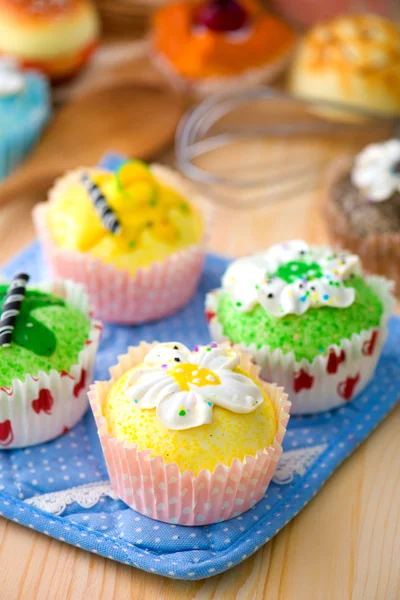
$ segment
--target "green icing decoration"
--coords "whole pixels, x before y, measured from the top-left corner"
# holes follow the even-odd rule
[[[277,270],[272,276],[278,277],[289,283],[291,283],[299,279],[317,279],[322,277],[322,271],[319,265],[315,262],[295,261],[290,261],[280,265]]]
[[[40,356],[51,356],[56,349],[57,341],[53,331],[37,320],[31,313],[36,309],[44,306],[59,305],[64,306],[65,302],[60,298],[37,291],[27,291],[21,305],[19,314],[16,319],[15,327],[13,332],[12,341],[16,344],[23,347]],[[2,310],[8,289],[8,285],[0,285],[0,311]]]
[[[373,291],[361,277],[356,276],[344,284],[356,289],[356,300],[350,307],[344,308],[323,307],[310,309],[300,316],[294,315],[288,315],[282,318],[275,318],[268,313],[258,304],[252,312],[244,313],[239,311],[229,295],[225,293],[221,295],[217,312],[218,318],[223,327],[224,334],[234,343],[254,344],[259,348],[267,344],[272,350],[279,348],[286,352],[293,351],[297,361],[304,358],[310,361],[322,353],[326,355],[328,347],[332,344],[339,344],[341,340],[350,338],[354,334],[379,325],[383,310],[382,304]]]
[[[68,371],[72,365],[77,362],[79,353],[82,349],[90,331],[90,322],[87,317],[60,298],[54,295],[41,292],[37,290],[27,290],[16,323],[10,347],[0,348],[0,386],[10,386],[13,379],[25,379],[26,374],[36,375],[41,370],[48,372],[52,369],[59,371]],[[0,311],[3,304],[9,286],[0,284]]]

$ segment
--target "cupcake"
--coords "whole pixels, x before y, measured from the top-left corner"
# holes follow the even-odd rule
[[[256,85],[270,80],[282,71],[287,63],[295,43],[295,35],[289,26],[277,17],[269,13],[255,0],[211,0],[188,2],[179,0],[160,8],[154,15],[151,41],[153,59],[162,72],[166,74],[170,81],[180,88],[191,90],[201,95]]]
[[[344,157],[333,164],[329,172],[327,191],[324,203],[324,212],[330,238],[336,245],[347,248],[361,256],[365,267],[368,271],[379,273],[395,281],[398,293],[400,289],[400,141],[394,139],[385,142],[369,145],[356,158]]]
[[[167,316],[186,304],[194,294],[201,274],[205,251],[204,246],[205,223],[187,188],[177,174],[161,166],[149,166],[139,161],[130,161],[123,164],[115,174],[98,168],[76,170],[60,179],[50,192],[48,203],[38,205],[33,212],[37,231],[54,276],[78,281],[87,287],[97,316],[103,320],[121,323],[135,324]]]
[[[14,57],[25,67],[38,69],[54,80],[67,78],[76,73],[85,64],[95,48],[99,33],[99,23],[96,11],[92,0],[69,0],[53,1],[31,0],[0,0],[0,53]]]
[[[206,313],[212,337],[218,341],[228,340],[249,352],[260,367],[262,377],[284,386],[292,403],[292,414],[318,413],[345,404],[363,390],[373,375],[387,332],[387,322],[393,308],[392,283],[381,277],[363,275],[358,256],[344,252],[338,253],[326,247],[310,247],[304,242],[297,240],[272,247],[264,253],[235,261],[228,268],[222,280],[222,287],[210,293],[206,299]]]
[[[233,348],[212,344],[190,350],[182,344],[174,342],[162,344],[154,343],[132,347],[111,370],[111,380],[97,383],[90,388],[89,396],[112,485],[117,495],[135,510],[154,519],[184,525],[203,525],[225,520],[246,511],[263,497],[276,468],[288,419],[290,405],[282,389],[262,381],[258,377],[259,368],[252,363],[250,357]]]
[[[339,17],[331,21],[317,25],[307,33],[292,64],[289,80],[289,89],[291,93],[307,100],[319,100],[357,107],[377,113],[396,115],[400,114],[400,28],[395,22],[373,14],[357,15],[352,14]],[[323,108],[324,114],[334,116],[338,114]]]
[[[88,407],[87,390],[91,380],[94,363],[101,332],[101,324],[90,319],[87,296],[82,287],[67,281],[27,289],[28,275],[20,273],[9,283],[0,283],[0,448],[18,448],[42,443],[57,437],[72,427],[82,418]]]
[[[51,103],[48,82],[43,76],[33,71],[22,72],[14,60],[7,58],[0,58],[0,125],[2,133],[0,139],[0,180],[4,179],[26,156],[37,141],[51,114]]]

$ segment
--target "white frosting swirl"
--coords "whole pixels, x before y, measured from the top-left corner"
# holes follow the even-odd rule
[[[5,97],[15,95],[23,91],[25,87],[25,79],[17,63],[14,59],[7,57],[2,57],[0,60],[0,97]]]
[[[236,413],[248,413],[254,411],[263,401],[262,391],[250,378],[234,371],[240,362],[239,354],[213,344],[197,348],[192,352],[182,344],[172,342],[155,346],[146,356],[142,366],[133,372],[125,388],[126,395],[138,409],[149,409],[156,408],[157,417],[166,428],[173,430],[184,430],[212,422],[212,406],[216,405]]]
[[[400,140],[393,139],[382,143],[369,145],[356,157],[351,174],[352,183],[364,194],[367,199],[373,202],[381,202],[390,198],[396,191],[400,191]]]
[[[237,260],[229,266],[222,280],[223,289],[227,291],[236,305],[237,309],[242,312],[250,312],[258,304],[275,317],[282,317],[289,314],[301,315],[311,307],[328,306],[342,308],[350,306],[355,300],[355,288],[344,286],[344,280],[353,274],[361,274],[361,266],[357,256],[346,253],[335,254],[332,250],[326,247],[309,247],[304,241],[296,240],[271,247],[267,252]]]

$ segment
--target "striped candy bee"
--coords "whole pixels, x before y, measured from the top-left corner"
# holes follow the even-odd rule
[[[14,276],[11,282],[4,302],[0,319],[0,346],[5,347],[10,346],[17,317],[20,311],[21,304],[25,296],[26,286],[30,276],[22,272]]]
[[[81,178],[81,181],[87,191],[90,198],[93,203],[97,213],[102,221],[104,227],[113,234],[116,235],[120,233],[121,229],[121,225],[117,217],[109,205],[104,195],[94,181],[90,178],[88,174],[84,173]]]

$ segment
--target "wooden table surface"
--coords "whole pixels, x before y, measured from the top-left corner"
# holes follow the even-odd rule
[[[127,599],[156,600],[217,600],[221,599],[256,600],[330,600],[399,600],[400,593],[400,405],[358,450],[342,466],[304,510],[271,541],[240,565],[229,572],[200,582],[184,582],[168,580],[85,552],[0,518],[0,600],[78,600],[85,598],[92,600],[123,600]],[[298,193],[289,201],[273,204],[256,211],[216,208],[214,225],[209,244],[211,250],[234,256],[261,249],[272,243],[296,237],[315,244],[326,240],[325,228],[319,213],[322,187],[318,186],[313,193]],[[28,189],[10,204],[0,207],[0,264],[5,261],[35,237],[29,211],[38,198]],[[344,149],[329,137],[314,141],[317,152],[329,159]],[[274,153],[274,145],[270,143],[265,150]],[[357,147],[363,140],[357,139],[353,142]]]

